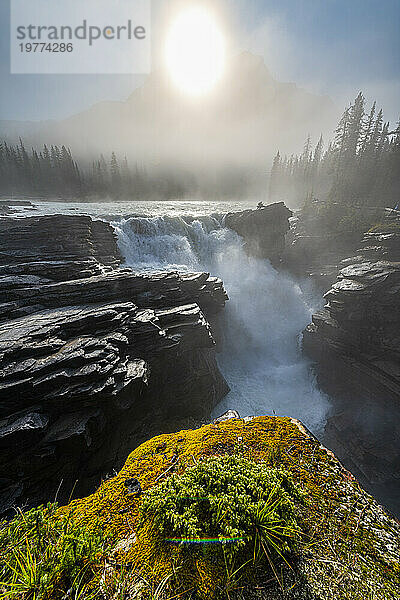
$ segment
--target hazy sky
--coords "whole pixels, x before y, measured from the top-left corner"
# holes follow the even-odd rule
[[[263,56],[273,76],[282,81],[292,81],[311,91],[330,95],[339,106],[346,104],[362,89],[368,98],[375,98],[384,109],[387,119],[397,120],[400,113],[400,0],[220,0],[225,6],[226,29],[231,32],[234,50],[249,50]],[[0,0],[0,119],[34,120],[65,117],[84,109],[96,102],[107,99],[121,100],[126,98],[141,81],[141,77],[129,76],[70,75],[62,76],[9,75],[9,0]],[[162,10],[171,4],[173,0],[153,0],[154,37],[158,42]]]

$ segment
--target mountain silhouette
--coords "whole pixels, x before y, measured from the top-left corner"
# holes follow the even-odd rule
[[[262,58],[246,51],[231,60],[223,78],[213,92],[201,98],[187,97],[172,85],[163,71],[156,71],[149,75],[142,86],[135,89],[126,101],[106,101],[95,104],[88,109],[64,120],[34,123],[0,121],[0,132],[10,139],[22,136],[27,144],[64,144],[70,146],[76,158],[92,158],[115,151],[128,156],[129,160],[201,170],[226,165],[238,165],[255,169],[266,169],[278,148],[288,153],[298,152],[309,133],[315,140],[323,132],[331,130],[337,118],[337,110],[329,97],[309,93],[293,83],[282,83],[272,77]]]

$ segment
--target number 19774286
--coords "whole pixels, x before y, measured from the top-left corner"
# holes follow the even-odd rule
[[[55,42],[49,43],[44,42],[42,43],[32,43],[28,42],[26,43],[20,43],[19,46],[21,52],[28,52],[26,53],[35,52],[56,52],[54,53],[63,52],[73,52],[73,43],[59,43]]]

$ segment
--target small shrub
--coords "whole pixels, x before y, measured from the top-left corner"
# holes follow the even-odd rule
[[[166,481],[147,492],[141,505],[141,527],[153,523],[153,529],[163,536],[165,543],[176,543],[187,553],[205,555],[213,562],[219,555],[231,571],[235,562],[241,564],[265,561],[275,571],[275,564],[282,560],[295,550],[297,536],[300,532],[295,516],[295,503],[303,498],[288,473],[236,455],[206,459],[179,475],[173,475]]]
[[[82,590],[93,575],[93,568],[98,565],[105,555],[106,550],[110,547],[110,540],[106,538],[100,529],[88,531],[87,528],[72,523],[67,515],[57,515],[57,504],[48,504],[20,514],[10,522],[0,523],[0,597],[5,599],[22,598],[26,600],[40,600],[52,597],[60,597],[64,594]]]

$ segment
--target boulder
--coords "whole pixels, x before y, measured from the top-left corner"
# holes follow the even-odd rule
[[[353,475],[295,419],[269,416],[241,419],[234,413],[234,418],[149,439],[130,454],[120,472],[102,484],[94,494],[59,509],[60,515],[68,515],[69,522],[85,526],[90,533],[98,523],[117,545],[108,560],[110,581],[117,579],[120,585],[125,566],[129,565],[127,587],[135,597],[132,584],[149,578],[154,588],[163,585],[174,568],[179,572],[179,577],[172,579],[167,596],[183,596],[189,588],[194,595],[211,600],[221,597],[221,588],[232,583],[230,572],[226,567],[225,555],[215,543],[211,553],[209,533],[217,526],[211,521],[209,504],[199,503],[217,486],[197,483],[203,494],[179,498],[181,512],[189,507],[194,520],[199,518],[201,530],[191,543],[184,536],[185,545],[173,546],[169,539],[182,537],[179,517],[166,530],[161,527],[151,527],[158,515],[156,510],[141,513],[141,491],[146,496],[159,484],[168,486],[168,478],[174,473],[179,477],[185,470],[203,462],[239,453],[243,466],[250,459],[259,463],[267,470],[281,468],[301,492],[301,497],[294,498],[296,525],[290,520],[290,530],[299,529],[295,555],[285,551],[285,560],[278,562],[278,557],[271,553],[263,564],[255,566],[253,558],[254,549],[250,534],[241,547],[241,578],[239,596],[233,591],[232,598],[304,600],[326,600],[366,598],[393,600],[398,597],[399,570],[400,524],[361,487]],[[226,485],[234,486],[222,469],[217,485],[223,493]],[[271,508],[285,502],[286,498],[278,494],[271,502]],[[253,490],[242,485],[240,489],[242,496],[254,497]],[[92,566],[99,579],[104,572],[104,563]],[[282,511],[281,520],[286,525],[287,513]],[[290,498],[293,488],[283,492]],[[175,478],[174,487],[179,493],[180,488]],[[220,513],[220,520],[232,518]],[[244,552],[250,560],[243,562]]]
[[[293,213],[287,208],[283,202],[279,202],[254,210],[248,210],[237,212],[227,214],[224,218],[224,225],[237,233],[244,239],[248,253],[254,256],[269,259],[273,265],[279,264],[281,258],[285,247],[285,235],[289,229],[289,218]]]

